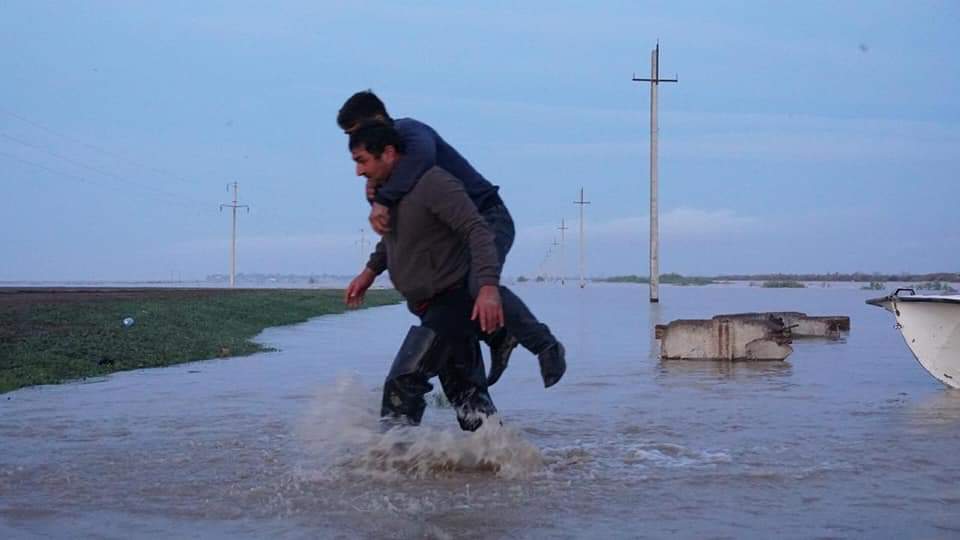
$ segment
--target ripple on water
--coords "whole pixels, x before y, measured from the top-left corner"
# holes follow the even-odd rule
[[[658,442],[645,442],[628,449],[623,461],[628,464],[636,464],[654,468],[700,468],[732,463],[733,459],[730,454],[724,451],[695,450],[677,444]]]

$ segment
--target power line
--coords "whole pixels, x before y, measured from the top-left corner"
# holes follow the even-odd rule
[[[99,181],[84,176],[68,173],[51,168],[43,164],[32,161],[15,155],[0,151],[0,156],[40,169],[44,170],[55,175],[76,180],[82,183],[109,189],[111,186]],[[137,193],[131,193],[132,196],[146,201],[150,200],[145,195]],[[189,208],[193,210],[197,210],[197,208],[180,204],[179,201],[174,201],[175,204],[183,208]]]
[[[125,178],[113,173],[63,155],[52,150],[10,135],[6,133],[0,133],[2,137],[19,144],[48,154],[56,158],[101,175],[113,178],[121,182],[125,185],[134,185],[175,201],[180,202],[187,197],[172,194],[144,184]],[[206,203],[190,199],[190,202],[200,207],[207,207]]]
[[[170,171],[145,164],[117,152],[56,131],[39,123],[7,109],[0,107],[0,112],[9,115],[52,135],[56,136],[125,161],[131,164],[160,175],[168,177],[194,186],[196,183],[182,176]]]
[[[0,152],[0,156],[15,160],[28,165],[45,170],[54,174],[71,178],[81,181],[81,182],[96,185],[103,185],[83,177],[66,173],[52,169],[42,164],[36,163],[5,152]]]

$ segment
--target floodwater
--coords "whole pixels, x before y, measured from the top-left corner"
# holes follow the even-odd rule
[[[567,345],[569,372],[559,386],[543,390],[533,355],[518,349],[503,380],[491,390],[505,425],[471,434],[460,433],[451,409],[432,404],[420,429],[381,434],[375,429],[380,384],[412,318],[400,305],[314,319],[306,324],[267,330],[257,339],[280,348],[280,352],[117,374],[102,380],[26,389],[0,396],[0,538],[24,537],[549,538],[613,537],[750,538],[832,538],[865,537],[954,538],[960,536],[960,393],[940,385],[915,362],[887,312],[863,303],[878,292],[843,288],[774,289],[728,286],[661,288],[661,305],[648,305],[645,285],[516,286],[516,290]],[[842,341],[797,340],[787,362],[746,364],[658,360],[651,325],[679,318],[707,318],[719,312],[790,310],[852,316],[852,332]]]

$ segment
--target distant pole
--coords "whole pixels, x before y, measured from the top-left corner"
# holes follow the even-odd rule
[[[230,267],[230,279],[229,284],[231,288],[235,287],[236,281],[236,247],[237,225],[237,208],[246,208],[249,214],[249,205],[238,205],[238,183],[234,182],[231,184],[227,184],[227,190],[229,193],[231,185],[233,188],[233,201],[229,204],[221,204],[220,209],[221,213],[224,207],[228,207],[232,209],[232,233],[231,244]]]
[[[551,248],[548,248],[542,260],[538,269],[538,277],[542,277],[544,281],[548,281],[549,275],[549,265],[548,265],[551,254]]]
[[[659,41],[651,54],[651,75],[650,79],[633,77],[633,81],[650,83],[651,92],[650,111],[650,247],[650,276],[649,285],[650,303],[659,303],[658,287],[659,283],[659,243],[658,188],[658,144],[657,91],[659,82],[677,82],[679,78],[667,79],[659,79]]]
[[[554,248],[561,245],[557,240],[555,237],[551,246],[551,254],[553,249]],[[558,276],[554,275],[554,280],[555,282]],[[562,260],[561,262],[558,264],[562,264]],[[557,266],[556,264],[555,267]]]
[[[368,253],[367,254],[366,246],[369,244],[365,237],[365,230],[366,229],[362,228],[359,230],[360,234],[360,238],[359,243],[360,248],[361,264],[362,268],[366,262]]]
[[[565,271],[565,250],[564,246],[565,242],[565,230],[569,229],[565,225],[565,224],[563,217],[561,220],[561,226],[557,229],[561,231],[560,250],[560,281],[562,286],[565,285],[565,279],[564,275]]]
[[[585,241],[584,236],[584,216],[583,218],[584,205],[591,203],[584,200],[584,191],[581,186],[580,193],[580,197],[578,201],[574,201],[574,204],[579,205],[580,220],[579,257],[579,267],[580,275],[579,288],[585,288],[585,280],[584,269],[585,265],[584,260],[584,245]]]

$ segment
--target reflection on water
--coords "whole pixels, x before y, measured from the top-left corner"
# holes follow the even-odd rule
[[[933,393],[922,398],[908,403],[905,413],[910,422],[918,426],[940,427],[951,427],[960,430],[960,389],[945,388],[942,392]]]
[[[792,366],[789,362],[781,361],[748,362],[720,361],[681,360],[661,360],[659,365],[658,378],[663,382],[668,384],[677,380],[678,377],[692,378],[714,382],[747,381],[754,379],[762,380],[780,377],[789,377],[792,373]]]
[[[960,534],[960,394],[946,389],[917,366],[886,312],[862,304],[868,292],[849,289],[784,290],[737,287],[661,288],[661,304],[649,304],[645,286],[591,285],[586,288],[527,285],[516,290],[568,346],[568,376],[554,388],[543,390],[535,357],[518,349],[504,378],[491,390],[504,422],[475,433],[460,432],[450,409],[430,404],[421,428],[380,433],[376,419],[383,376],[412,319],[402,305],[366,310],[267,331],[259,338],[280,352],[117,374],[95,384],[74,384],[20,390],[0,399],[0,536],[313,537],[743,537],[946,537]],[[798,340],[786,362],[742,363],[659,360],[652,326],[680,318],[708,318],[717,313],[778,310],[851,315],[854,331],[843,341]]]
[[[666,324],[670,321],[663,320],[659,301],[658,303],[648,303],[648,326],[647,337],[649,345],[649,358],[654,359],[659,357],[660,351],[659,343],[655,337],[657,325]]]

